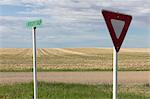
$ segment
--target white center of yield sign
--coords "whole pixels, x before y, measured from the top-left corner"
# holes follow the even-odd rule
[[[123,28],[125,24],[125,22],[121,20],[111,19],[111,22],[115,33],[117,38],[119,39],[120,36],[122,32]]]

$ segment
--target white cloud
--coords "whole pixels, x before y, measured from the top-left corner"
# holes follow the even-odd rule
[[[99,22],[103,21],[103,18],[100,11],[102,9],[108,9],[117,11],[125,13],[132,14],[134,18],[134,20],[139,21],[146,24],[148,19],[149,21],[150,19],[144,18],[150,16],[150,10],[149,5],[150,7],[150,1],[146,0],[145,1],[141,0],[130,0],[132,1],[126,0],[128,1],[123,0],[119,1],[121,0],[1,0],[0,3],[2,5],[21,5],[26,7],[27,6],[32,6],[34,7],[30,10],[19,11],[18,14],[26,17],[19,18],[19,19],[24,20],[33,19],[33,16],[41,16],[41,18],[43,18],[48,25],[49,21],[48,23],[47,21],[51,20],[52,24],[54,22],[59,24],[63,23],[62,24],[78,22],[86,23],[86,24],[91,22],[92,25],[94,21],[95,22]],[[13,21],[18,20],[18,18],[18,17],[12,19],[15,20]],[[9,20],[11,20],[11,18],[9,18],[5,17]],[[0,18],[0,19],[4,20],[1,17]],[[147,20],[143,20],[144,19],[145,19]]]
[[[63,23],[64,22],[80,22],[85,21],[89,22],[90,21],[103,19],[102,16],[101,14],[100,16],[100,10],[103,9],[108,9],[117,11],[129,14],[132,14],[134,17],[141,16],[141,19],[143,15],[147,14],[148,17],[150,14],[150,10],[149,5],[150,7],[150,1],[146,0],[145,1],[141,0],[134,1],[136,0],[128,1],[122,1],[116,0],[118,1],[108,0],[88,0],[84,1],[78,0],[49,0],[44,3],[41,3],[46,5],[44,7],[32,9],[32,11],[25,11],[19,12],[20,14],[27,15],[43,15],[47,17],[51,17],[55,20]],[[31,2],[33,0],[29,1]],[[43,2],[45,2],[44,1],[40,1]],[[147,23],[146,20],[145,23]],[[139,18],[138,19],[140,22]]]
[[[42,5],[49,1],[53,1],[51,0],[1,0],[0,3],[0,5],[27,5],[31,4],[36,5],[34,4],[38,5]]]
[[[62,41],[67,38],[70,40],[72,39],[74,40],[78,38],[78,39],[87,40],[91,38],[92,39],[97,39],[98,37],[97,33],[101,31],[105,27],[104,25],[104,21],[101,12],[102,9],[108,9],[117,11],[133,15],[133,24],[136,25],[145,26],[147,29],[150,21],[149,15],[150,17],[150,0],[97,0],[1,0],[0,5],[5,5],[10,6],[12,5],[26,8],[27,10],[18,11],[16,15],[0,16],[1,23],[0,24],[0,34],[4,33],[7,34],[12,35],[9,33],[11,33],[19,36],[14,36],[11,38],[20,38],[20,36],[24,36],[24,38],[27,38],[26,33],[31,31],[25,27],[25,23],[29,20],[37,19],[39,18],[43,20],[43,24],[41,29],[39,29],[40,33],[42,33],[38,39],[41,41],[52,39],[56,41],[60,37]],[[68,36],[68,33],[70,38],[62,36],[63,35]],[[48,38],[43,39],[44,37],[45,36]],[[103,35],[102,31],[100,34]],[[88,36],[85,36],[85,32],[86,34]],[[97,36],[92,36],[93,34]]]

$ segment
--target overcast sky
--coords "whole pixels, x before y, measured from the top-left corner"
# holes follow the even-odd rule
[[[37,47],[49,48],[54,47],[83,47],[112,47],[113,45],[108,31],[102,15],[100,10],[105,9],[115,11],[132,15],[133,19],[125,39],[123,43],[122,47],[150,47],[150,0],[0,0],[0,48],[10,47],[17,48],[27,48],[32,47],[32,34],[30,29],[26,27],[26,22],[30,20],[41,19],[43,22],[41,27],[37,28]]]

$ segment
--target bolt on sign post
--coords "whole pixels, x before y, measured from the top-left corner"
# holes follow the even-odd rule
[[[102,10],[102,13],[108,29],[113,42],[114,47],[113,48],[114,52],[113,53],[113,99],[117,99],[117,95],[118,83],[118,53],[120,48],[122,44],[128,29],[132,19],[132,16],[131,15],[121,14],[123,13],[114,12],[106,10]]]
[[[36,59],[36,27],[40,26],[42,24],[42,20],[40,19],[41,20],[30,21],[26,23],[27,27],[32,28],[33,44],[33,72],[34,86],[34,99],[37,99],[38,98],[37,91],[37,72]]]

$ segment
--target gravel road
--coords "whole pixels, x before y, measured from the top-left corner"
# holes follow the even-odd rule
[[[38,81],[53,82],[71,83],[91,84],[100,84],[104,83],[107,84],[111,84],[112,82],[112,72],[38,72]],[[119,72],[119,84],[141,84],[150,83],[150,71],[140,71],[136,72],[130,71],[132,72]],[[0,72],[0,84],[9,84],[25,82],[31,82],[33,80],[32,75],[33,77],[32,72]]]

